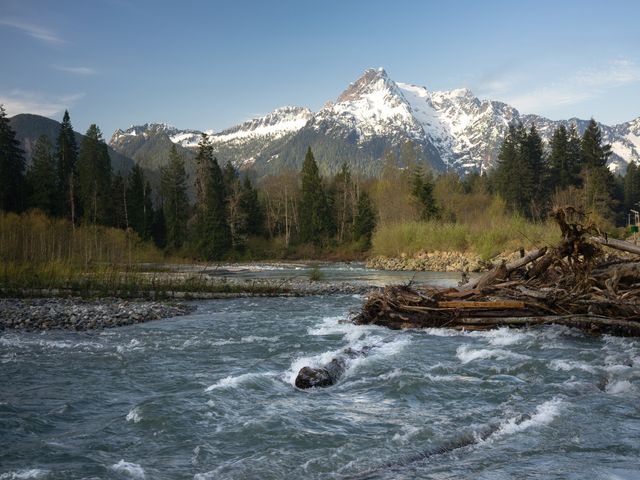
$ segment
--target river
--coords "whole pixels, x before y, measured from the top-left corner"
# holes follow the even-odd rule
[[[398,331],[340,323],[364,302],[361,296],[342,295],[295,298],[236,299],[194,302],[199,309],[191,315],[109,330],[84,332],[0,332],[0,479],[317,479],[364,478],[391,479],[640,478],[640,341],[633,339],[594,337],[570,329],[552,326],[533,329],[462,333],[448,330]],[[367,357],[353,360],[336,386],[303,392],[292,385],[301,366],[320,366],[346,347],[356,348],[374,346]]]

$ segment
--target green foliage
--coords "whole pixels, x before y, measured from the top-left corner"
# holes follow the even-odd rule
[[[166,229],[166,245],[170,250],[177,251],[183,246],[187,238],[187,227],[188,211],[189,207],[187,195],[187,175],[185,170],[184,159],[178,152],[176,148],[172,148],[170,152],[168,165],[161,170],[161,192]]]
[[[53,215],[55,212],[57,195],[56,166],[53,154],[51,142],[47,136],[43,135],[38,138],[33,155],[32,164],[27,173],[27,179],[29,194],[30,192],[28,206],[39,209],[48,215]]]
[[[601,130],[595,120],[591,119],[581,139],[581,175],[584,194],[584,206],[587,210],[592,211],[605,218],[612,218],[615,204],[612,194],[614,190],[614,179],[606,164],[611,153],[611,146],[603,143]]]
[[[198,163],[197,189],[198,193],[196,207],[195,232],[194,244],[196,249],[194,253],[206,260],[220,260],[228,253],[232,245],[232,241],[228,218],[226,190],[223,173],[216,158],[212,158],[212,149],[207,137],[204,133],[197,154]]]
[[[309,279],[311,282],[315,282],[320,281],[324,278],[324,275],[321,270],[319,266],[320,265],[314,265],[310,268],[309,273]]]
[[[631,209],[639,210],[640,206],[640,169],[635,162],[631,162],[628,167],[624,180],[624,204],[627,211]]]
[[[17,139],[14,131],[11,127],[5,113],[4,107],[0,104],[0,210],[11,211],[20,211],[23,207],[25,188],[25,180],[24,173],[25,165],[24,154]]]
[[[422,165],[416,166],[412,174],[412,188],[411,193],[418,202],[420,213],[420,218],[423,220],[429,220],[437,218],[439,214],[439,210],[433,197],[433,190],[434,188],[432,171],[425,171]]]
[[[332,228],[331,218],[326,193],[323,187],[322,181],[311,149],[309,148],[307,152],[301,173],[302,188],[301,193],[301,199],[299,212],[300,220],[300,240],[304,243],[313,243],[317,245],[321,244],[330,236]]]
[[[372,202],[367,192],[361,192],[357,204],[357,212],[353,228],[353,238],[357,240],[364,240],[365,249],[370,247],[372,236],[376,226],[376,216]]]
[[[548,209],[549,193],[547,180],[549,175],[548,166],[543,155],[542,141],[534,125],[527,131],[522,124],[516,125],[511,124],[500,149],[498,164],[493,175],[493,183],[496,190],[507,203],[510,209],[514,212],[525,215],[530,218],[543,218],[544,212]]]
[[[107,224],[111,219],[111,177],[112,173],[110,159],[106,145],[103,140],[100,129],[93,123],[87,131],[81,143],[77,164],[78,177],[77,190],[80,201],[79,205],[85,220],[91,223]]]
[[[550,191],[560,190],[565,189],[571,186],[579,186],[580,182],[579,174],[580,172],[580,142],[575,125],[568,130],[564,125],[560,125],[554,132],[550,141],[549,168],[549,187]]]
[[[78,201],[77,182],[77,168],[78,151],[75,137],[71,123],[69,114],[66,109],[63,118],[57,138],[57,148],[56,152],[57,166],[58,195],[57,215],[68,218],[74,223],[77,221],[77,214],[76,210]]]

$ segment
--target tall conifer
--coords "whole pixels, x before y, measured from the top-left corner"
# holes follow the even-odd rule
[[[21,211],[24,205],[25,181],[25,163],[24,154],[6,115],[4,107],[0,104],[0,210],[11,211]]]

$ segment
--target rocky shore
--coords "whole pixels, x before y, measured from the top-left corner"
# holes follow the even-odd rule
[[[371,268],[387,270],[405,270],[428,271],[455,272],[465,271],[474,272],[482,271],[486,266],[486,262],[483,262],[480,257],[472,253],[452,252],[436,252],[421,252],[414,256],[389,257],[379,256],[371,258],[367,263],[367,267]]]
[[[369,259],[366,265],[369,268],[389,270],[427,271],[450,272],[479,272],[487,270],[493,264],[499,264],[503,259],[506,263],[512,261],[520,256],[519,252],[504,253],[492,258],[490,262],[482,259],[479,255],[469,252],[457,252],[453,251],[447,252],[435,251],[433,252],[421,252],[413,256],[404,255],[399,257],[391,257],[379,256]]]
[[[62,298],[49,298],[18,299],[12,298],[0,299],[0,329],[39,330],[64,329],[77,331],[116,327],[187,314],[193,311],[196,307],[186,304],[149,301],[128,301],[114,298],[94,299],[90,300],[72,297]]]

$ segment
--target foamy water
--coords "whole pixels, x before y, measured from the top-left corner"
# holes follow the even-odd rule
[[[568,328],[551,326],[525,330],[503,328],[486,332],[464,332],[442,329],[395,331],[346,323],[350,312],[361,304],[363,297],[346,295],[329,297],[225,300],[198,303],[200,309],[192,315],[101,332],[0,333],[0,480],[40,478],[45,479],[322,479],[353,478],[400,479],[587,478],[638,478],[640,447],[640,343],[633,339],[588,336]],[[366,355],[345,358],[345,373],[333,387],[302,392],[294,387],[295,376],[302,366],[321,367],[347,350],[366,351]]]

